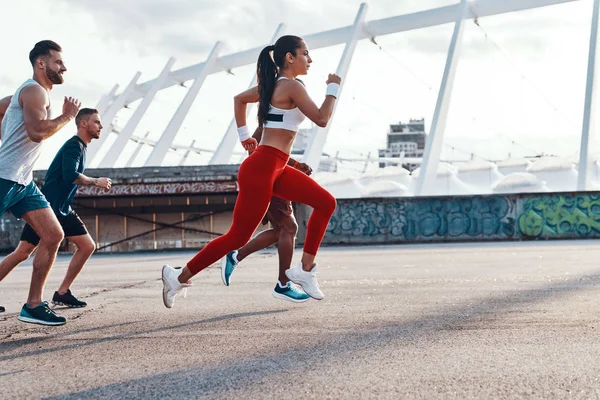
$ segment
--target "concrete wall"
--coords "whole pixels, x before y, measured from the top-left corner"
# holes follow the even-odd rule
[[[100,251],[113,251],[117,252],[174,248],[200,248],[217,234],[226,232],[231,224],[231,210],[237,196],[237,165],[212,166],[152,167],[117,169],[87,169],[86,174],[90,176],[107,176],[112,178],[114,184],[109,192],[95,187],[80,187],[73,206],[83,220]],[[9,213],[0,216],[0,253],[10,252],[17,246],[24,222],[16,219]],[[40,188],[45,180],[45,171],[34,171],[34,179]],[[60,250],[72,251],[74,247],[65,240]],[[177,225],[164,228],[160,223]],[[200,230],[214,233],[197,232]]]
[[[218,214],[210,215],[193,212],[137,214],[119,215],[85,215],[81,216],[92,238],[96,242],[99,252],[128,252],[140,250],[158,250],[183,248],[198,249],[219,235],[200,232],[198,230],[223,234],[229,229],[232,219],[232,211],[226,211]],[[10,253],[17,246],[25,221],[15,219],[12,214],[6,213],[0,221],[0,254]],[[74,245],[66,239],[59,250],[70,252],[75,250]],[[162,228],[157,224],[162,222],[168,224],[177,224],[183,228],[169,227]],[[259,230],[267,228],[260,225]]]
[[[6,253],[13,250],[18,245],[20,236],[22,232],[23,228],[25,224],[23,220],[18,220],[10,213],[6,213],[0,217],[0,252]]]
[[[338,207],[329,225],[323,244],[357,244],[492,240],[573,239],[600,237],[600,193],[585,193],[523,194],[491,196],[467,196],[422,198],[338,199]],[[296,210],[300,228],[298,238],[300,243],[304,240],[306,224],[311,211],[310,207],[299,205]]]
[[[370,244],[469,241],[600,238],[600,192],[585,193],[524,194],[414,198],[340,199],[335,213],[329,224],[323,244]],[[164,212],[146,213],[131,212],[126,215],[81,215],[92,237],[100,247],[156,228],[152,221],[163,222],[171,224],[186,221],[182,226],[189,229],[166,228],[109,247],[101,251],[116,252],[176,248],[201,248],[216,235],[195,231],[200,230],[218,233],[226,233],[231,223],[231,211],[225,211],[199,219],[193,218],[196,214],[199,218],[205,213],[194,211],[170,212],[168,207],[157,207]],[[7,212],[0,221],[0,251],[7,252],[16,247],[22,228],[22,221],[17,221]],[[311,209],[303,205],[296,205],[296,214],[299,226],[298,245],[303,243],[306,226]],[[73,250],[65,244],[62,250]],[[259,230],[267,228],[260,225]]]

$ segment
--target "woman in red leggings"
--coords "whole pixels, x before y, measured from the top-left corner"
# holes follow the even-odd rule
[[[335,198],[310,177],[287,165],[293,142],[301,122],[307,117],[322,128],[326,126],[332,114],[342,78],[334,74],[328,76],[326,96],[320,108],[311,100],[304,86],[296,77],[307,73],[312,61],[306,43],[299,37],[287,35],[278,39],[275,45],[265,47],[261,52],[257,63],[258,85],[236,96],[234,100],[235,117],[241,142],[245,149],[253,152],[241,165],[238,174],[239,191],[233,214],[232,226],[227,233],[211,241],[182,269],[176,269],[166,264],[162,269],[163,290],[163,300],[166,307],[171,308],[176,297],[187,287],[191,285],[190,279],[199,272],[213,264],[228,253],[245,245],[261,222],[267,210],[272,196],[308,205],[314,209],[308,222],[303,255],[297,266],[287,270],[286,274],[290,280],[300,285],[308,295],[318,300],[324,297],[317,282],[315,257],[336,206]],[[259,126],[265,126],[260,145],[250,135],[246,123],[246,111],[247,103],[259,102],[258,116]]]

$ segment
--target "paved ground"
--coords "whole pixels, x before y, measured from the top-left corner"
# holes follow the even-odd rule
[[[91,304],[87,309],[58,311],[70,319],[66,326],[51,328],[21,323],[15,318],[24,300],[31,269],[30,261],[17,269],[0,286],[0,302],[8,311],[0,316],[0,398],[425,398],[599,398],[600,390],[600,241],[569,242],[471,244],[327,248],[320,253],[320,282],[327,299],[296,305],[271,298],[276,268],[276,254],[271,250],[251,257],[237,269],[230,288],[222,285],[218,267],[204,271],[196,280],[186,299],[179,299],[172,311],[162,307],[160,269],[163,263],[184,264],[192,253],[174,253],[94,256],[73,289]],[[45,298],[50,298],[66,268],[69,256],[61,256],[52,271]]]

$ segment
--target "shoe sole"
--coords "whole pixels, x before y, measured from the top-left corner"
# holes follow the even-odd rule
[[[224,256],[221,262],[221,273],[222,281],[225,286],[229,286],[229,285],[226,281],[225,275],[227,260],[227,255]]]
[[[305,290],[304,290],[304,286],[302,285],[302,281],[295,279],[296,278],[292,275],[294,274],[288,274],[289,269],[285,271],[285,275],[286,275],[288,279],[294,283],[301,286],[303,289],[305,293],[313,299],[319,301],[324,299],[324,295],[320,298],[312,296],[312,295]]]
[[[163,296],[163,302],[166,308],[171,308],[173,307],[168,305],[167,293],[168,295],[168,290],[166,290],[166,285],[167,283],[164,277],[165,268],[169,267],[166,265],[164,265],[161,272],[161,277],[163,284],[163,293],[162,298]]]
[[[65,322],[48,322],[27,317],[19,316],[17,320],[28,323],[43,325],[48,326],[58,326],[66,324],[66,320]]]
[[[69,308],[83,308],[87,306],[87,304],[83,305],[73,305],[65,303],[52,300],[51,302],[53,305],[64,306],[68,307]]]
[[[294,299],[274,291],[273,290],[272,294],[275,298],[286,301],[296,303],[301,303],[305,302],[309,300],[309,298],[305,299],[297,300],[299,299]]]

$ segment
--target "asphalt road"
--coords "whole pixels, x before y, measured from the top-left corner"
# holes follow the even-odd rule
[[[93,256],[72,291],[90,304],[86,309],[56,309],[70,321],[63,327],[45,327],[18,322],[16,317],[26,297],[31,270],[31,261],[26,262],[0,283],[0,302],[8,311],[0,315],[0,398],[258,398],[361,398],[600,398],[600,241],[564,241],[552,242],[423,245],[325,248],[319,253],[321,286],[327,298],[296,305],[275,299],[270,295],[276,279],[277,258],[274,249],[250,257],[235,270],[230,288],[222,285],[218,265],[198,274],[186,298],[178,299],[173,309],[163,308],[161,293],[160,271],[163,264],[184,265],[192,252]],[[49,300],[65,272],[70,256],[59,256],[48,281],[45,297]]]

